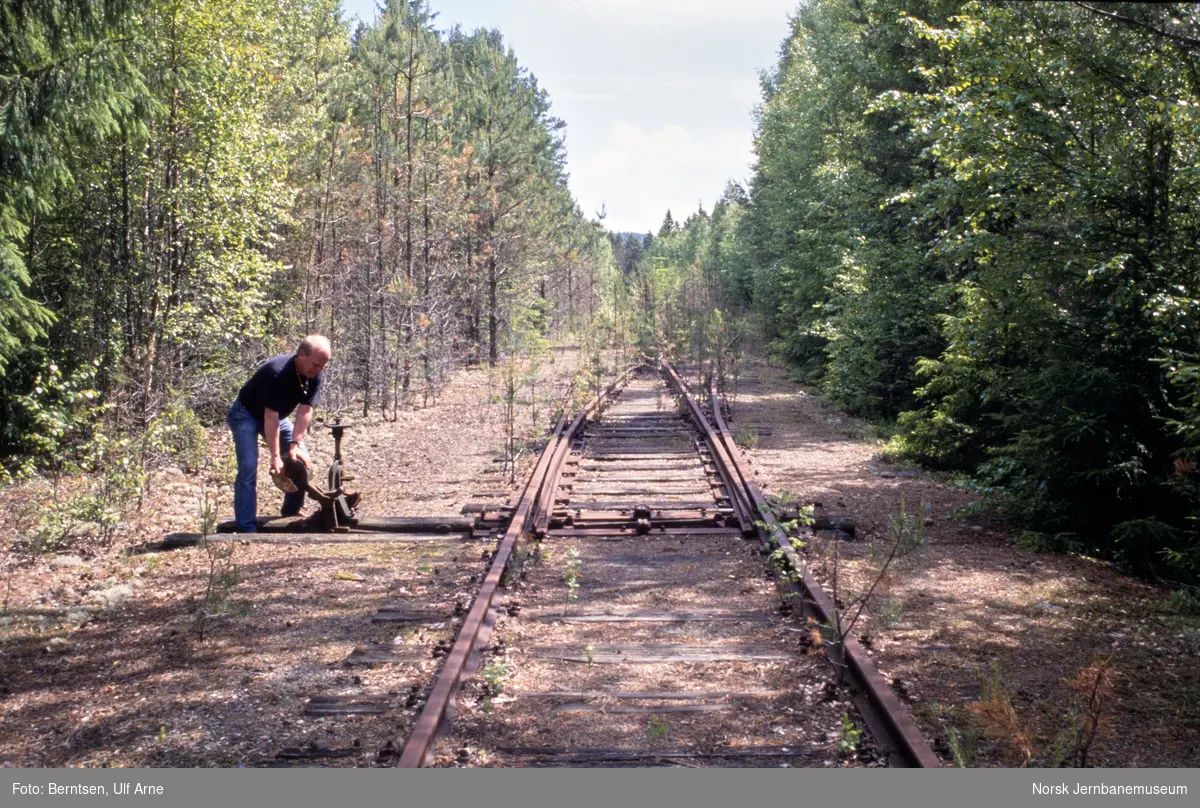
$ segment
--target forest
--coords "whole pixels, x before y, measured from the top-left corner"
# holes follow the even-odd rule
[[[0,450],[9,479],[144,462],[148,442],[161,452],[178,450],[200,424],[218,424],[247,367],[314,330],[330,335],[342,360],[331,366],[330,395],[337,406],[388,417],[435,399],[449,372],[468,363],[492,365],[557,340],[618,341],[726,361],[755,333],[829,401],[878,425],[889,458],[945,472],[1000,512],[1027,547],[1095,555],[1155,580],[1194,585],[1200,570],[1200,337],[1194,325],[1200,296],[1200,21],[1194,4],[956,2],[952,0],[809,0],[798,5],[755,114],[753,177],[744,187],[732,181],[711,208],[664,219],[656,234],[614,234],[582,212],[568,191],[563,138],[546,93],[497,31],[440,30],[426,0],[387,0],[374,24],[349,23],[338,1],[34,0],[5,4],[0,16]]]
[[[755,131],[756,167],[747,188],[732,182],[714,205],[678,220],[669,213],[645,250],[644,277],[666,290],[706,283],[727,311],[746,312],[802,380],[818,387],[831,402],[881,425],[889,457],[945,472],[998,508],[1026,547],[1098,556],[1151,579],[1194,584],[1200,571],[1200,391],[1200,336],[1196,328],[1200,282],[1200,21],[1195,4],[977,3],[875,0],[815,0],[799,5],[775,68],[764,75]]]
[[[779,50],[762,52],[758,102],[744,124],[754,161],[693,208],[654,204],[644,225],[577,202],[562,108],[502,31],[450,24],[432,0],[380,0],[365,23],[341,0],[8,0],[0,5],[0,727],[0,765],[20,767],[494,766],[873,767],[1191,767],[1200,743],[1200,101],[1200,4],[933,0],[800,0],[778,20]],[[254,368],[284,368],[272,400],[229,407]],[[298,384],[294,443],[273,445],[274,404]],[[701,30],[678,4],[680,40]]]
[[[496,31],[437,32],[427,3],[390,2],[374,24],[350,28],[336,2],[209,3],[102,0],[6,4],[2,19],[3,167],[0,196],[0,240],[3,286],[0,356],[5,378],[0,404],[5,452],[28,449],[30,395],[54,372],[71,389],[91,386],[120,402],[120,411],[142,428],[173,401],[212,419],[235,393],[244,359],[268,353],[310,330],[329,334],[343,356],[330,387],[363,407],[389,412],[435,390],[449,368],[466,359],[493,363],[528,333],[566,326],[597,312],[612,259],[602,228],[584,218],[567,191],[562,138],[545,93]]]

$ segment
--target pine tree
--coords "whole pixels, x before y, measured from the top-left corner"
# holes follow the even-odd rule
[[[54,316],[44,304],[26,296],[44,250],[39,225],[55,211],[55,197],[73,182],[72,152],[118,131],[146,90],[130,59],[131,40],[137,28],[139,3],[129,0],[28,0],[0,7],[0,195],[0,376],[21,346],[42,337]]]

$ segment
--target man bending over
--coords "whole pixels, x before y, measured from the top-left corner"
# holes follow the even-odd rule
[[[270,453],[270,470],[277,475],[283,474],[282,451],[289,459],[311,465],[303,440],[311,420],[313,408],[319,403],[324,368],[331,357],[330,342],[325,336],[313,334],[304,338],[294,353],[277,356],[262,364],[241,389],[226,418],[232,433],[238,469],[234,489],[234,511],[238,533],[256,533],[256,493],[259,435],[263,436]],[[304,503],[305,493],[302,489],[285,495],[281,513],[284,517],[298,515]],[[285,420],[294,408],[296,412],[294,424]]]

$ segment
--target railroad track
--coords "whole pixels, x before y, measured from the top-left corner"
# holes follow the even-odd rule
[[[787,584],[796,598],[781,600],[767,554],[777,547],[803,568],[745,467],[720,410],[703,408],[669,365],[628,372],[571,420],[560,419],[513,511],[435,680],[425,688],[414,684],[408,704],[422,709],[394,760],[399,767],[464,764],[506,766],[779,766],[828,766],[849,725],[870,730],[862,761],[904,766],[938,766],[938,761],[862,649],[850,637],[814,652],[811,627],[790,612],[831,624],[829,600],[806,574]],[[492,640],[496,621],[503,621],[503,637]]]
[[[940,765],[903,708],[852,636],[814,652],[809,618],[827,626],[834,622],[830,600],[806,574],[793,575],[783,599],[768,555],[778,548],[797,571],[804,568],[740,457],[712,388],[701,404],[668,364],[628,371],[572,418],[561,417],[515,504],[468,507],[475,517],[362,518],[354,528],[313,534],[312,520],[265,520],[253,542],[421,545],[421,557],[436,562],[420,582],[398,581],[342,664],[337,687],[302,694],[302,714],[322,727],[331,744],[283,747],[265,766],[418,766],[434,765],[551,766],[829,766],[848,722],[870,731],[859,762],[905,766]],[[247,538],[177,534],[164,547]],[[368,749],[357,741],[359,734],[395,739]]]

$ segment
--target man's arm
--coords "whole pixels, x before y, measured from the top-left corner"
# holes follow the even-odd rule
[[[306,451],[299,445],[305,436],[312,418],[313,406],[301,404],[297,409],[293,430],[292,445],[288,451],[289,457],[294,460],[299,460],[311,467],[311,463]]]
[[[280,456],[279,435],[279,412],[268,407],[264,411],[264,435],[270,454],[270,469],[278,474],[283,474],[283,464]]]

